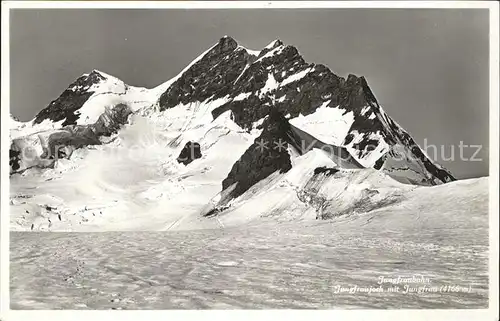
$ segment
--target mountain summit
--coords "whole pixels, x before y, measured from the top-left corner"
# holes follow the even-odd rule
[[[84,167],[91,167],[100,173],[90,162],[113,164],[113,170],[127,170],[134,164],[137,176],[126,184],[145,186],[141,181],[154,179],[156,184],[141,192],[142,197],[161,199],[183,194],[184,202],[206,217],[230,211],[246,200],[259,198],[263,191],[273,189],[274,184],[302,197],[306,186],[318,188],[349,177],[391,186],[434,185],[456,180],[448,171],[428,158],[412,137],[387,114],[378,103],[365,78],[352,75],[345,78],[336,75],[325,65],[306,62],[295,47],[276,39],[260,51],[247,49],[226,35],[198,57],[174,78],[152,89],[129,86],[115,77],[96,70],[79,77],[29,123],[14,122],[11,131],[11,174],[19,173],[25,176],[47,175],[55,180],[73,177]],[[206,197],[195,197],[186,180],[185,175],[198,182],[207,182]],[[130,157],[131,148],[139,148],[140,153]],[[128,152],[127,158],[115,158]],[[31,149],[28,158],[25,151]]]

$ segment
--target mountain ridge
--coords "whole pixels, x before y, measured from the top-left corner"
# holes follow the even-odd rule
[[[228,96],[231,100],[212,110],[214,119],[227,110],[231,110],[235,122],[246,130],[250,130],[253,124],[267,115],[271,106],[293,117],[306,116],[314,112],[319,106],[328,101],[327,107],[340,108],[355,115],[350,131],[342,142],[337,141],[335,145],[349,145],[350,150],[364,166],[375,166],[382,167],[384,152],[379,158],[363,162],[363,158],[370,153],[366,148],[380,145],[381,139],[369,138],[378,132],[391,144],[401,143],[410,144],[410,153],[415,154],[429,171],[442,182],[454,180],[453,176],[447,171],[427,158],[408,133],[382,111],[365,77],[350,74],[345,78],[336,75],[324,64],[306,63],[296,47],[285,44],[278,38],[259,51],[250,50],[238,44],[236,40],[228,36],[224,36],[215,44],[198,57],[174,78],[151,89],[142,88],[143,91],[152,90],[168,84],[154,104],[158,105],[160,112],[181,104],[187,104],[196,101],[211,101]],[[95,92],[90,89],[109,79],[123,83],[124,91],[132,87],[125,84],[120,80],[94,68],[90,73],[82,75],[74,82],[55,100],[35,116],[34,122],[38,124],[47,119],[57,122],[64,119],[62,126],[76,124],[79,117],[78,111]],[[354,136],[364,136],[360,142],[353,141]],[[279,85],[271,89],[273,81]],[[242,95],[248,95],[242,99],[237,99]]]
[[[156,179],[171,181],[170,175],[186,172],[194,178],[210,177],[210,193],[202,200],[211,204],[208,210],[198,209],[198,213],[228,213],[265,190],[289,185],[288,180],[299,180],[294,190],[322,184],[330,184],[353,171],[369,169],[374,180],[385,179],[412,185],[437,185],[455,180],[451,173],[430,159],[407,132],[386,113],[378,102],[365,77],[351,74],[344,78],[336,75],[325,65],[306,62],[297,49],[277,39],[259,51],[247,49],[227,35],[198,56],[175,77],[153,88],[129,86],[119,79],[96,69],[79,77],[57,98],[37,114],[31,123],[11,122],[11,174],[36,175],[31,169],[43,170],[45,175],[68,161],[72,164],[67,175],[87,161],[80,156],[90,148],[99,150],[88,154],[108,158],[105,153],[129,153],[126,146],[138,142],[144,156],[155,158],[164,154],[159,171],[169,173]],[[163,188],[175,188],[175,193],[190,189],[179,183],[163,183],[143,193],[152,193],[158,197],[166,197]],[[30,159],[23,152],[27,148],[34,150]],[[328,173],[328,180],[318,178],[322,172]],[[151,135],[153,141],[141,141],[145,135]],[[185,178],[181,175],[177,179],[181,183]],[[271,185],[277,180],[283,180],[277,185]],[[136,163],[136,155],[129,161]],[[373,195],[368,192],[359,197]]]

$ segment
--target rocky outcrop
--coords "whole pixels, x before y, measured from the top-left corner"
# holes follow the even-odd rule
[[[190,102],[203,101],[210,97],[216,99],[227,95],[234,90],[230,86],[235,82],[246,66],[250,64],[256,58],[240,47],[239,49],[235,40],[229,37],[224,37],[199,61],[194,64],[183,74],[160,96],[159,103],[161,110],[173,107],[180,103],[187,104]]]
[[[272,111],[262,124],[263,130],[261,134],[233,166],[227,177],[222,183],[222,189],[225,190],[231,187],[230,197],[234,198],[239,196],[249,189],[253,185],[277,171],[284,173],[290,170],[292,166],[289,153],[287,151],[288,143],[295,144],[295,137],[287,121],[279,111]]]
[[[222,183],[222,190],[230,190],[226,198],[234,198],[239,196],[249,189],[253,185],[275,172],[284,173],[288,172],[292,168],[289,150],[291,148],[300,155],[304,154],[315,148],[322,150],[333,160],[338,164],[344,168],[363,168],[349,153],[344,147],[326,144],[307,133],[290,124],[283,114],[283,113],[275,109],[271,109],[268,116],[264,120],[262,124],[262,133],[246,151],[242,156],[233,166],[227,177]],[[329,173],[333,173],[334,169],[330,169]]]
[[[177,162],[186,165],[190,164],[193,161],[202,157],[200,145],[199,143],[189,141],[189,142],[185,144],[185,145],[181,151],[177,159]]]
[[[314,175],[320,175],[322,174],[326,176],[330,176],[333,175],[339,171],[339,169],[334,168],[322,167],[318,167],[314,169]]]

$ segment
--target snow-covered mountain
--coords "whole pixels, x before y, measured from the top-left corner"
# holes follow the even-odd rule
[[[324,65],[307,63],[295,48],[276,39],[260,51],[249,50],[226,36],[198,57],[174,78],[152,89],[129,86],[119,79],[98,70],[82,75],[30,122],[24,123],[12,119],[10,133],[12,141],[10,151],[12,227],[16,229],[85,230],[114,229],[167,229],[208,227],[246,222],[258,217],[301,218],[328,218],[354,212],[365,212],[399,202],[405,194],[422,185],[436,185],[456,180],[447,170],[430,160],[407,132],[386,114],[371,91],[365,78],[350,75],[345,79],[334,74]]]

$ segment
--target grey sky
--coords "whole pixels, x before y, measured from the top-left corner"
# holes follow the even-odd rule
[[[430,9],[296,9],[262,10],[257,9],[195,10],[190,9],[138,10],[89,10],[77,9],[39,10],[17,9],[11,11],[11,113],[23,120],[32,119],[36,113],[59,95],[77,77],[95,68],[118,77],[130,85],[153,87],[173,77],[198,55],[225,35],[229,35],[248,48],[260,49],[276,38],[296,46],[306,61],[325,64],[335,73],[344,77],[351,73],[364,76],[384,109],[423,146],[425,138],[429,144],[441,146],[448,158],[454,145],[456,161],[443,161],[439,149],[434,158],[460,178],[488,175],[489,51],[488,10]],[[484,145],[478,156],[483,162],[460,161],[459,141],[469,145]],[[471,157],[475,148],[464,148],[464,157]]]

